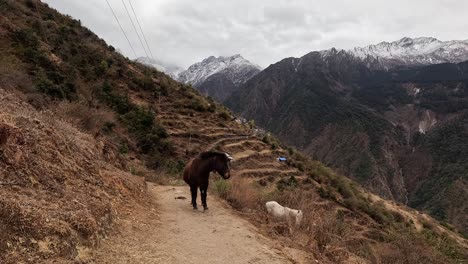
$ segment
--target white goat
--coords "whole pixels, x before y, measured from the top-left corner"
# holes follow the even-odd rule
[[[301,210],[297,210],[282,206],[277,202],[275,201],[268,201],[270,202],[266,202],[266,206],[268,213],[279,219],[284,220],[286,220],[290,225],[294,220],[296,226],[299,226],[301,222],[303,217],[303,213]]]

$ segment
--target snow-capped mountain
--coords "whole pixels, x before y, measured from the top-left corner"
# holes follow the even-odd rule
[[[211,56],[198,63],[193,64],[185,71],[179,74],[178,80],[185,83],[189,83],[196,87],[203,83],[205,81],[211,76],[215,74],[222,73],[231,81],[236,85],[239,85],[244,83],[260,71],[260,67],[243,58],[241,55],[238,54],[233,56],[227,57],[222,56],[218,57]]]
[[[138,62],[155,68],[158,70],[163,72],[167,74],[173,78],[176,79],[179,73],[185,70],[182,69],[182,68],[176,65],[171,64],[162,62],[155,59],[150,58],[146,57],[140,57],[135,60]]]
[[[363,47],[357,47],[347,51],[362,59],[377,59],[384,67],[389,68],[395,66],[407,66],[424,65],[446,63],[457,63],[468,60],[468,40],[463,40],[441,41],[435,38],[427,37],[411,38],[405,37],[397,41],[391,42],[383,42],[376,44]]]
[[[202,93],[222,102],[223,101],[243,84],[261,71],[260,67],[243,58],[241,55],[238,54],[233,56],[227,57],[222,56],[218,57],[211,56],[198,63],[192,64],[186,71],[179,73],[177,80],[181,82],[190,84]]]

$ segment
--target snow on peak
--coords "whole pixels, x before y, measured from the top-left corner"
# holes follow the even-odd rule
[[[211,56],[190,66],[186,71],[181,72],[178,76],[179,81],[192,84],[193,86],[197,86],[205,81],[209,77],[217,73],[225,73],[230,80],[236,85],[242,84],[252,77],[255,74],[261,70],[261,68],[245,59],[241,55],[238,54],[226,57],[222,56],[218,57]]]
[[[468,40],[441,41],[435,38],[429,37],[423,37],[413,38],[405,37],[401,39],[393,42],[383,42],[363,47],[357,47],[348,51],[361,59],[365,59],[371,57],[378,59],[380,62],[388,66],[397,65],[422,65],[442,63],[448,63],[446,62],[456,63],[468,60]]]

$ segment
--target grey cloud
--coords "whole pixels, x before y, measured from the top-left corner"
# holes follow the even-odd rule
[[[264,67],[290,56],[301,56],[311,51],[325,49],[332,47],[343,48],[350,48],[383,41],[392,41],[404,37],[433,36],[443,40],[456,39],[467,39],[468,20],[465,19],[468,8],[468,1],[408,0],[362,0],[358,1],[338,0],[319,1],[315,0],[242,0],[230,1],[208,0],[199,1],[187,0],[131,0],[140,20],[154,55],[161,60],[171,62],[186,67],[211,55],[230,55],[239,53],[248,59]],[[80,20],[88,27],[112,45],[123,51],[130,59],[134,57],[104,0],[94,1],[68,0],[43,0],[53,7]],[[144,52],[126,15],[121,0],[109,0],[120,19],[135,48],[138,56],[143,56]]]

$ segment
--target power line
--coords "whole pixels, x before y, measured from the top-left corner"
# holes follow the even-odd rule
[[[125,0],[122,0],[122,2],[126,11],[127,14],[136,33],[141,45],[142,45],[143,48],[146,55],[146,57],[150,57],[149,56],[143,43],[141,38],[130,14],[124,1]]]
[[[109,7],[121,30],[128,42],[132,50],[135,57],[136,58],[137,56],[135,51],[130,41],[125,32],[118,19],[108,0],[106,0],[107,3]]]
[[[143,31],[140,23],[138,19],[138,17],[135,12],[133,6],[131,2],[131,0],[128,0],[130,4],[132,11],[136,19],[138,25],[142,34],[148,49],[151,55],[151,57],[154,61],[154,58],[151,50],[149,46],[145,35]]]

